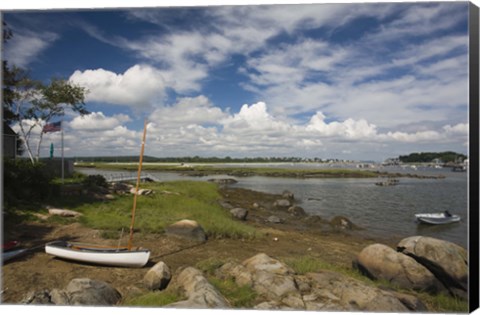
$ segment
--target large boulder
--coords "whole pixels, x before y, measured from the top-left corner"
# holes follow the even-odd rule
[[[293,276],[294,272],[291,268],[279,261],[263,253],[261,253],[244,261],[242,264],[252,275],[253,289],[258,293],[272,299],[277,300],[290,294],[300,293],[299,292]]]
[[[162,290],[166,288],[171,279],[171,273],[169,268],[164,262],[160,261],[149,270],[145,275],[143,281],[146,287],[151,290]]]
[[[309,273],[305,276],[310,279],[312,289],[311,294],[303,296],[307,310],[325,310],[348,311],[388,312],[406,312],[410,310],[392,293],[372,286],[369,286],[358,280],[330,271],[323,271],[315,273]]]
[[[207,237],[203,229],[196,221],[190,220],[181,220],[167,227],[165,231],[167,235],[177,236],[180,237],[198,241],[203,242],[207,241]]]
[[[397,246],[397,250],[402,253],[411,257],[431,271],[449,290],[453,294],[460,297],[467,298],[468,280],[468,260],[467,251],[460,246],[450,242],[429,237],[419,236],[415,236],[402,239]]]
[[[444,289],[442,285],[428,269],[418,263],[412,258],[396,251],[388,246],[381,244],[374,244],[366,247],[359,253],[353,265],[363,273],[372,279],[376,280],[380,279],[385,280],[404,289],[411,289],[436,293]]]
[[[115,305],[120,301],[121,297],[119,292],[108,284],[102,281],[87,279],[89,278],[77,278],[70,281],[70,282],[64,290],[63,297],[67,297],[68,305],[96,305],[100,306]]]
[[[177,308],[226,308],[231,307],[229,303],[207,280],[199,270],[192,267],[188,267],[178,271],[174,277],[171,285],[172,289],[187,297],[187,300],[169,304],[168,307]]]

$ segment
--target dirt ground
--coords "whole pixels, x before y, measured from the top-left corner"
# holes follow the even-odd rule
[[[377,241],[367,237],[365,231],[336,231],[320,219],[314,220],[303,218],[292,218],[286,211],[274,213],[286,220],[282,224],[268,223],[264,221],[272,212],[269,206],[277,196],[248,191],[232,189],[225,189],[221,191],[225,201],[236,207],[240,206],[249,208],[249,214],[246,223],[254,226],[266,236],[250,239],[209,239],[203,244],[162,234],[135,235],[135,244],[151,250],[150,262],[143,268],[121,268],[83,264],[59,259],[45,253],[43,245],[50,241],[61,239],[83,242],[116,246],[120,241],[102,239],[100,231],[87,228],[78,223],[63,225],[56,225],[37,222],[19,225],[7,232],[4,240],[13,239],[20,240],[24,248],[35,248],[23,256],[7,262],[2,268],[2,304],[18,304],[28,292],[41,290],[62,289],[74,278],[88,278],[104,281],[112,285],[125,297],[142,286],[142,278],[150,268],[160,261],[164,261],[174,273],[180,266],[194,266],[200,261],[213,258],[225,261],[231,259],[241,261],[262,252],[272,257],[283,259],[308,255],[319,258],[329,263],[350,268],[353,260],[364,247]],[[393,246],[396,240],[381,240],[382,243]],[[252,209],[252,200],[261,200],[258,206]],[[125,235],[122,245],[127,244]]]

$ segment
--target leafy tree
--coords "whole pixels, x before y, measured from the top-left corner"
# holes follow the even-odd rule
[[[19,124],[21,134],[25,142],[25,147],[32,163],[38,162],[41,144],[43,139],[43,132],[40,132],[37,144],[35,156],[34,156],[31,142],[33,129],[37,127],[41,128],[55,118],[59,118],[64,116],[66,107],[82,115],[90,113],[86,109],[84,101],[86,89],[63,79],[53,79],[46,85],[40,82],[24,77],[15,87],[14,101],[11,106],[14,118]]]

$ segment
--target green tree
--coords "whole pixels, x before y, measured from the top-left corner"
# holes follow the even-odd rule
[[[54,119],[63,117],[65,113],[65,109],[68,108],[82,115],[88,114],[84,101],[87,90],[64,79],[52,79],[47,85],[26,77],[18,83],[15,88],[14,100],[11,106],[14,118],[19,124],[21,134],[24,140],[26,150],[32,163],[38,162],[41,144],[43,139],[43,132],[41,132],[37,140],[37,145],[35,155],[32,148],[32,130],[37,127],[43,129],[44,125],[50,122]]]

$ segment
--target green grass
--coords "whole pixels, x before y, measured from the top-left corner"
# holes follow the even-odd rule
[[[149,196],[138,196],[135,225],[135,229],[145,233],[161,233],[169,225],[183,219],[195,220],[202,226],[209,237],[246,238],[253,238],[257,236],[255,229],[241,222],[233,220],[228,212],[219,206],[217,201],[220,197],[217,186],[212,183],[184,181],[179,182],[157,183],[144,184],[141,188],[152,189],[155,193]],[[82,205],[74,209],[84,214],[79,221],[92,228],[106,230],[119,231],[130,226],[131,214],[133,203],[133,195],[127,195],[108,202]],[[168,190],[169,194],[161,193]]]
[[[167,291],[154,291],[156,292],[151,292],[131,298],[126,300],[121,304],[124,306],[143,306],[147,307],[152,306],[159,307],[167,305],[182,300],[183,298],[175,293]]]
[[[238,286],[233,279],[229,278],[229,279],[222,280],[215,277],[209,277],[208,279],[211,284],[218,289],[218,291],[231,303],[232,307],[239,308],[250,308],[254,306],[257,295],[255,291],[251,287],[247,285],[242,286]]]
[[[463,300],[447,295],[443,294],[433,295],[426,293],[418,293],[418,297],[426,304],[428,308],[437,312],[444,312],[465,313],[469,313],[469,308],[468,301]]]

